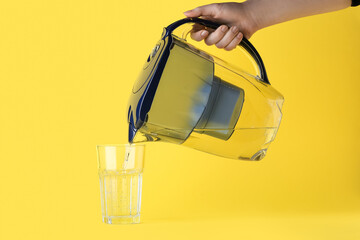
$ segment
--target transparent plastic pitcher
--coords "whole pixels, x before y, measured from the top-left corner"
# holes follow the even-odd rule
[[[282,114],[281,110],[284,100],[283,96],[269,84],[264,65],[259,54],[250,42],[244,38],[235,51],[228,52],[222,49],[216,49],[190,39],[189,34],[194,22],[208,28],[216,29],[219,25],[203,19],[195,18],[187,18],[178,21],[165,28],[161,37],[148,57],[138,78],[133,87],[127,111],[129,127],[129,142],[161,141],[179,144],[209,153],[224,157],[245,160],[259,160],[264,157],[270,144],[274,139],[280,124]]]

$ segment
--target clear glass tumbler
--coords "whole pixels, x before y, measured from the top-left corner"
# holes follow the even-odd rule
[[[139,223],[140,221],[141,196],[142,190],[142,176],[144,161],[144,155],[145,145],[139,144],[124,144],[120,145],[101,145],[97,146],[98,160],[98,166],[100,182],[100,189],[102,209],[102,216],[103,222],[110,224]]]

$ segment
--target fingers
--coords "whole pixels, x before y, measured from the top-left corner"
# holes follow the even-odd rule
[[[210,33],[206,30],[202,30],[195,32],[191,32],[191,38],[195,40],[196,41],[200,41],[205,39],[209,34]]]
[[[191,38],[197,41],[200,41],[205,39],[209,34],[209,30],[205,29],[205,26],[204,26],[200,24],[195,23],[193,26],[191,33]]]
[[[228,45],[223,48],[228,51],[232,50],[237,47],[237,45],[241,42],[243,38],[243,34],[240,32],[239,32]]]
[[[238,27],[234,26],[233,26],[226,32],[225,36],[216,43],[216,47],[221,48],[223,48],[230,44],[235,37],[239,32],[239,31]]]
[[[243,35],[239,30],[238,26],[233,26],[229,29],[226,25],[222,25],[215,30],[211,29],[207,29],[203,26],[198,24],[194,24],[192,32],[191,30],[191,38],[195,40],[196,41],[200,41],[204,40],[205,43],[210,46],[215,44],[217,48],[222,48],[229,51],[235,48],[241,41],[243,37]]]
[[[228,30],[228,27],[226,25],[222,25],[215,30],[215,31],[210,34],[205,38],[205,42],[207,45],[211,45],[215,44],[221,40],[224,37]]]
[[[219,10],[220,9],[219,4],[211,4],[207,5],[201,6],[191,10],[184,12],[184,13],[186,17],[192,17],[209,16],[215,16],[218,14]]]

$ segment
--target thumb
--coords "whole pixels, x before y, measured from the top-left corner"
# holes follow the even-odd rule
[[[184,12],[185,16],[190,17],[210,16],[215,16],[218,10],[217,5],[215,4],[209,4],[211,5],[206,5],[198,7],[194,9]]]

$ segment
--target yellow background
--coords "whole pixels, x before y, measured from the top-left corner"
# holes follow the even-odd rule
[[[259,162],[248,162],[220,158],[176,145],[160,143],[148,144],[143,185],[142,224],[121,226],[104,225],[101,221],[100,202],[95,145],[110,143],[123,143],[127,140],[126,107],[132,85],[148,54],[161,35],[163,27],[183,17],[181,12],[209,2],[187,0],[175,2],[162,0],[146,1],[78,1],[74,0],[24,1],[1,1],[0,6],[0,226],[0,239],[205,239],[360,239],[360,159],[359,152],[360,114],[360,7],[288,22],[262,30],[254,35],[251,40],[263,57],[271,84],[285,96],[282,123],[275,142],[271,145],[266,158]]]

